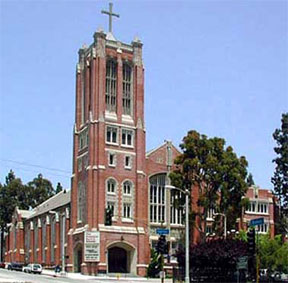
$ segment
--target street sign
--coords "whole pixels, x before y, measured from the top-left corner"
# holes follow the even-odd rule
[[[263,225],[264,223],[264,218],[259,218],[255,219],[252,219],[250,222],[250,226],[254,226]]]
[[[90,262],[95,262],[100,261],[100,232],[98,231],[90,231],[92,232],[86,231],[84,237],[84,260]]]
[[[168,229],[161,228],[157,228],[156,231],[157,234],[162,235],[168,235],[170,232],[170,230]]]
[[[240,269],[248,269],[248,257],[246,256],[242,256],[244,257],[239,257],[237,263],[237,267],[238,271]]]

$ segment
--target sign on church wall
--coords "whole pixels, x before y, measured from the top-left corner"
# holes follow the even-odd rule
[[[87,262],[95,262],[100,261],[100,232],[98,231],[93,231],[89,232],[87,231],[85,232],[84,241],[84,261]]]

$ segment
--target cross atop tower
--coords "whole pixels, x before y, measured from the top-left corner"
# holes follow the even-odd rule
[[[113,33],[112,32],[112,16],[118,17],[118,18],[120,17],[119,14],[116,14],[112,12],[113,4],[114,3],[109,3],[109,12],[107,11],[102,10],[101,13],[109,15],[109,32]]]

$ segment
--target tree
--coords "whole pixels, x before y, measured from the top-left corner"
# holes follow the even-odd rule
[[[162,269],[161,262],[160,257],[161,259],[161,256],[156,250],[152,248],[150,254],[150,260],[151,260],[149,265],[147,269],[147,277],[155,278],[159,276],[159,274]]]
[[[277,145],[274,150],[277,156],[273,161],[276,165],[275,172],[274,170],[274,175],[271,179],[271,181],[274,186],[274,191],[278,198],[280,203],[281,215],[288,217],[288,113],[284,113],[286,114],[282,114],[281,125],[281,129],[276,129],[273,135],[274,140],[275,140]]]
[[[23,184],[21,179],[16,177],[13,171],[11,169],[7,176],[6,176],[4,185],[0,185],[0,218],[1,240],[1,255],[3,255],[4,233],[7,229],[7,224],[11,222],[11,218],[14,211],[16,207],[26,210],[33,208],[49,198],[55,194],[55,192],[51,183],[49,180],[43,178],[40,173],[37,178],[30,182],[26,185]],[[4,259],[2,257],[1,261]]]
[[[26,193],[26,186],[22,184],[21,178],[17,178],[12,170],[10,171],[5,179],[5,184],[0,186],[0,218],[1,240],[1,254],[3,257],[4,237],[4,232],[7,231],[7,224],[11,222],[11,218],[16,206],[17,206],[21,209],[26,209],[29,207],[28,203],[29,197]],[[4,259],[2,257],[1,261]]]
[[[202,281],[209,282],[235,282],[234,274],[236,270],[236,265],[239,257],[247,256],[247,243],[238,239],[215,239],[199,244],[191,246],[189,255],[190,261],[190,270],[192,274],[194,280],[198,282]],[[180,268],[183,268],[185,264],[185,252],[183,248],[177,251],[176,254],[177,260]]]
[[[55,191],[53,187],[51,182],[47,179],[43,178],[42,174],[38,174],[38,176],[28,183],[28,187],[30,188],[31,192],[31,200],[30,204],[32,208],[36,207],[37,206],[55,194]]]
[[[194,221],[194,224],[199,231],[203,242],[206,240],[206,221],[208,212],[212,207],[218,212],[224,213],[227,218],[227,225],[228,229],[235,228],[236,219],[241,215],[241,201],[247,190],[247,185],[246,181],[248,163],[244,157],[238,158],[231,146],[225,147],[225,140],[217,137],[209,138],[205,135],[201,135],[195,131],[189,131],[187,135],[183,139],[181,146],[183,153],[176,158],[175,163],[177,167],[170,175],[171,181],[173,185],[184,190],[197,190],[198,199],[197,204],[198,209],[194,212],[199,221]]]
[[[259,247],[260,259],[261,268],[265,269],[269,269],[271,271],[282,271],[286,273],[288,273],[288,243],[282,243],[281,235],[277,235],[274,239],[271,239],[269,234],[265,235],[261,235],[259,242]]]
[[[57,185],[56,189],[55,194],[57,194],[63,190],[63,188],[60,182],[58,182]]]
[[[255,185],[253,178],[253,176],[250,172],[247,178],[247,183],[248,187],[250,187],[254,185]]]

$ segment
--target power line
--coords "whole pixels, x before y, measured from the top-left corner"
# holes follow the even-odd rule
[[[47,170],[59,172],[66,173],[71,173],[71,172],[64,170],[53,168],[46,167],[38,165],[28,163],[24,162],[14,161],[16,160],[4,159],[0,159],[0,160],[5,162],[9,162],[22,165],[26,166],[35,167]]]
[[[15,169],[24,171],[31,172],[39,173],[40,172],[32,169],[17,167],[13,167],[13,171]],[[57,174],[49,172],[46,174],[55,176],[60,177],[70,178],[70,176],[68,175]],[[3,165],[6,167],[11,169],[12,168],[8,165]]]

